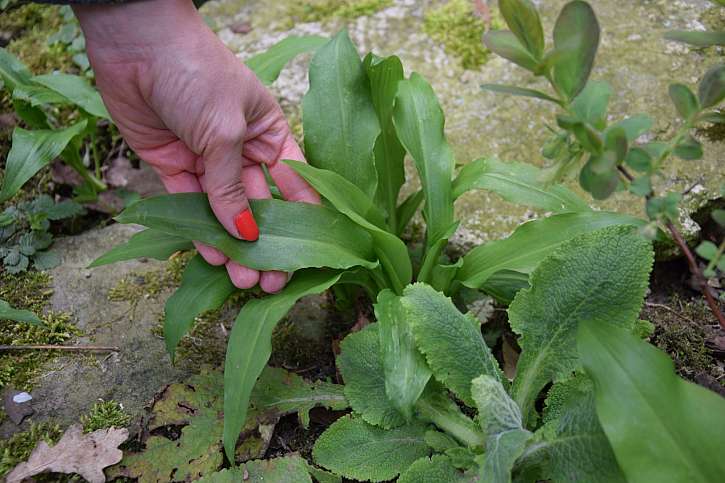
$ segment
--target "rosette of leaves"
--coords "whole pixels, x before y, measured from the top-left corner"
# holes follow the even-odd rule
[[[302,106],[306,158],[310,164],[284,160],[319,192],[326,202],[321,206],[287,202],[277,199],[250,201],[260,228],[259,242],[249,243],[231,237],[215,218],[204,194],[174,194],[137,201],[117,217],[118,222],[143,224],[147,228],[93,263],[97,265],[144,256],[165,259],[178,250],[191,248],[192,239],[216,247],[233,260],[255,269],[295,272],[289,284],[279,293],[250,301],[241,310],[229,337],[225,368],[224,440],[226,453],[232,456],[239,432],[245,422],[250,394],[271,353],[271,331],[300,297],[324,291],[336,284],[359,289],[380,304],[379,310],[395,312],[396,301],[413,281],[423,283],[451,296],[464,287],[485,292],[509,302],[520,288],[528,286],[528,275],[561,244],[578,235],[613,225],[640,225],[643,221],[626,215],[595,211],[565,186],[539,182],[540,171],[533,166],[485,158],[469,162],[454,176],[454,156],[444,134],[444,115],[431,85],[416,72],[406,77],[400,60],[394,56],[382,58],[370,53],[362,59],[345,31],[329,39],[317,37],[291,37],[246,62],[264,83],[273,82],[287,61],[301,52],[314,51],[309,69],[310,87]],[[459,224],[454,216],[454,200],[473,189],[487,189],[506,199],[551,214],[522,225],[509,238],[481,245],[454,262],[445,256],[445,246]],[[177,343],[192,326],[196,315],[219,306],[235,291],[223,267],[208,266],[198,255],[188,264],[179,289],[166,305],[164,330],[168,350],[172,356]],[[412,255],[400,237],[421,205],[426,228],[423,250]],[[404,156],[412,158],[422,189],[400,201],[400,189],[405,181]],[[383,412],[377,416],[391,426],[411,415],[415,394],[406,393],[400,414]],[[420,457],[422,446],[415,444],[407,457]],[[411,429],[413,436],[425,433],[425,425]],[[425,385],[422,377],[417,386],[420,391]],[[463,384],[468,388],[475,372]],[[421,361],[409,360],[410,368]],[[468,390],[461,392],[471,402]]]
[[[46,270],[56,267],[60,262],[60,258],[56,253],[49,249],[53,241],[53,235],[49,232],[50,222],[71,218],[82,213],[84,208],[70,199],[55,203],[50,196],[43,194],[30,201],[25,201],[6,208],[4,212],[0,213],[0,256],[4,269],[9,273],[17,273],[27,270],[31,265],[38,270]]]

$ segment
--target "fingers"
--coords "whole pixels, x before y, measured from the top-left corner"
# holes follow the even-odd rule
[[[228,261],[226,264],[226,268],[233,285],[240,289],[248,289],[254,287],[260,280],[260,275],[258,271],[249,268],[232,261]]]
[[[268,167],[269,173],[285,199],[289,201],[296,201],[314,204],[320,204],[320,198],[317,192],[300,176],[289,166],[279,160],[287,159],[306,162],[302,153],[290,132],[284,142],[277,161]]]
[[[263,291],[267,293],[277,293],[285,286],[290,276],[286,272],[276,271],[269,271],[261,273],[259,284]]]

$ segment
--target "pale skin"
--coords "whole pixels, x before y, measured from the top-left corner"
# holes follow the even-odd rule
[[[113,5],[74,6],[74,10],[85,35],[88,55],[96,77],[96,84],[113,119],[129,146],[157,172],[168,192],[207,192],[214,214],[231,235],[242,239],[234,218],[249,208],[248,199],[272,198],[261,165],[265,165],[285,200],[319,204],[319,195],[287,165],[278,161],[285,159],[305,161],[277,102],[251,71],[230,52],[207,26],[190,0],[154,0]],[[225,265],[232,282],[239,288],[249,288],[258,284],[265,292],[272,293],[282,290],[288,279],[288,273],[274,271],[260,272],[233,262],[215,248],[195,243],[200,254],[212,265]]]

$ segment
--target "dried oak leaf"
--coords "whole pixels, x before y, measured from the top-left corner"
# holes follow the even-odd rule
[[[103,469],[108,466],[118,463],[122,458],[123,454],[117,447],[128,438],[128,430],[115,428],[97,430],[88,434],[84,434],[80,425],[73,425],[68,428],[58,443],[52,447],[42,441],[38,443],[27,462],[21,463],[14,468],[7,476],[7,483],[19,483],[25,479],[44,472],[71,473],[79,474],[91,483],[102,483],[106,481]]]

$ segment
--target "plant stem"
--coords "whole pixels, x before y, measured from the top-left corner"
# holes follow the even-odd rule
[[[419,417],[432,423],[458,440],[470,448],[479,447],[483,447],[485,442],[485,438],[483,433],[472,420],[463,414],[453,401],[444,395],[436,395],[432,397],[425,394],[418,399],[415,406]]]

